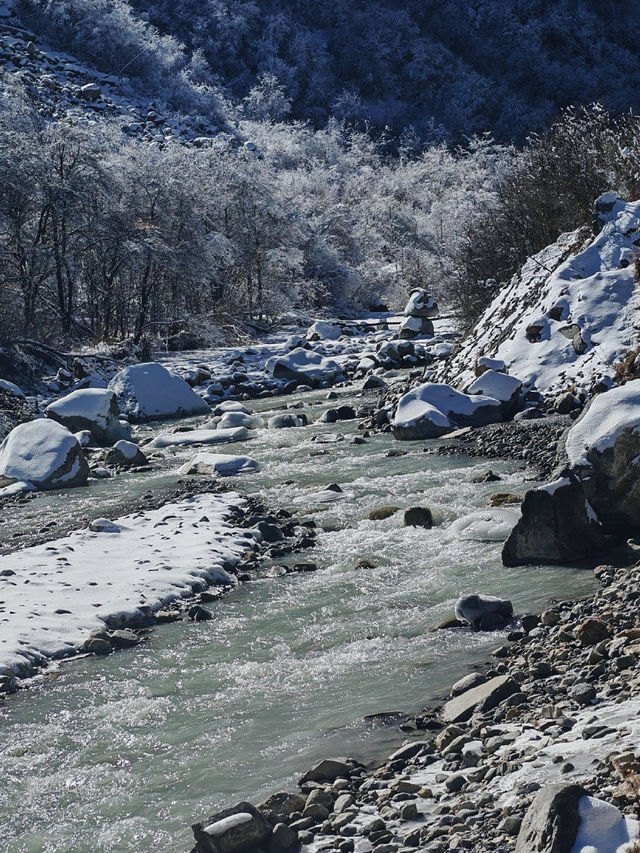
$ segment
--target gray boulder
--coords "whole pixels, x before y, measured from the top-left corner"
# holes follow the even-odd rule
[[[240,802],[235,806],[217,813],[202,821],[192,825],[197,853],[246,853],[263,844],[271,836],[271,828],[264,815],[248,802]]]
[[[511,601],[491,596],[478,594],[468,594],[460,597],[457,601],[455,607],[456,618],[467,623],[476,630],[495,630],[504,628],[513,617],[513,607]]]
[[[463,722],[469,719],[475,710],[480,708],[484,711],[488,711],[498,706],[502,701],[520,690],[520,685],[507,675],[500,675],[482,684],[474,687],[451,699],[444,705],[441,715],[444,722],[449,723]]]
[[[348,778],[350,774],[350,767],[343,759],[324,759],[315,765],[300,778],[299,783],[303,784],[307,782],[332,782],[338,778]]]
[[[306,804],[306,798],[302,795],[283,791],[275,793],[264,801],[258,804],[257,808],[268,818],[275,822],[287,821],[293,812],[302,812]]]
[[[602,548],[604,541],[603,529],[588,500],[582,484],[572,473],[566,471],[564,476],[546,486],[526,492],[522,507],[522,514],[502,549],[502,561],[505,566],[526,565],[540,563],[563,563],[575,561],[592,555]]]
[[[575,843],[580,822],[578,801],[587,793],[580,785],[559,783],[546,786],[538,792],[525,816],[516,841],[515,853],[570,853]]]

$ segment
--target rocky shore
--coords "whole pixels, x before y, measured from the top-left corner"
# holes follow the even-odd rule
[[[242,826],[257,830],[248,847],[281,853],[298,845],[308,852],[374,853],[443,853],[454,850],[500,853],[534,851],[572,852],[578,831],[581,839],[597,839],[593,850],[627,850],[624,844],[637,833],[640,718],[640,625],[636,604],[640,595],[640,562],[620,567],[602,565],[594,571],[602,587],[593,595],[580,601],[554,601],[541,615],[525,615],[513,624],[487,666],[466,676],[452,687],[450,698],[440,707],[426,709],[414,719],[415,731],[381,766],[369,770],[353,759],[331,759],[321,762],[300,778],[298,792],[273,794]],[[235,843],[219,821],[232,821],[230,815],[247,814],[246,803],[194,826],[197,853],[249,848]],[[597,846],[604,813],[608,822],[609,846]],[[593,808],[599,809],[599,823],[590,817]],[[611,840],[620,837],[620,846],[611,846]]]
[[[435,452],[448,455],[462,454],[471,456],[498,459],[510,458],[522,461],[533,468],[539,475],[541,479],[547,479],[558,465],[558,446],[561,439],[574,422],[569,415],[550,415],[536,420],[516,420],[470,429],[451,442],[448,435],[442,439],[443,443]]]

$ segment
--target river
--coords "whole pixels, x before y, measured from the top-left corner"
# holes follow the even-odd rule
[[[64,663],[0,707],[0,828],[6,853],[148,853],[186,853],[192,845],[190,823],[242,798],[254,801],[295,783],[295,777],[323,756],[351,754],[367,761],[381,756],[406,737],[394,726],[368,723],[363,717],[382,711],[414,711],[441,698],[450,684],[505,640],[503,635],[430,630],[451,612],[457,595],[475,590],[511,598],[518,613],[542,608],[551,598],[578,597],[595,587],[591,572],[558,567],[506,569],[500,564],[500,542],[468,539],[450,529],[455,519],[485,506],[494,491],[524,493],[528,473],[515,462],[448,457],[422,452],[426,442],[404,443],[405,456],[387,456],[388,449],[400,447],[389,435],[372,436],[365,444],[311,442],[318,432],[357,433],[355,421],[337,425],[260,431],[253,440],[226,449],[251,455],[262,463],[260,472],[232,481],[236,488],[261,495],[269,505],[309,515],[321,528],[316,547],[303,555],[318,564],[318,572],[264,578],[243,585],[211,607],[215,619],[201,624],[178,623],[157,627],[142,646],[101,659],[83,658]],[[43,525],[61,511],[81,516],[89,501],[100,500],[106,515],[111,505],[177,479],[177,466],[197,451],[181,449],[153,473],[125,475],[71,492],[39,496],[22,510],[31,525]],[[430,506],[437,524],[431,530],[403,527],[402,511],[383,521],[368,521],[369,510],[388,504]],[[323,392],[301,395],[306,411],[316,416],[328,405]],[[319,503],[313,494],[334,481],[344,490],[332,503]],[[251,403],[253,411],[275,410],[296,401],[295,397]],[[500,483],[471,483],[472,478],[490,467],[503,478]],[[21,517],[5,513],[5,522],[19,531]],[[146,435],[167,427],[153,424],[140,430]],[[355,568],[364,557],[374,568]],[[339,402],[353,401],[353,390]]]

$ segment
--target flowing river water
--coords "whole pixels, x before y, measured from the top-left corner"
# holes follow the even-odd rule
[[[450,527],[457,518],[483,507],[495,491],[523,493],[527,474],[515,461],[490,462],[502,482],[473,484],[472,478],[490,467],[485,461],[423,453],[424,442],[404,443],[405,456],[386,456],[397,445],[389,435],[372,436],[365,444],[310,442],[318,432],[357,433],[355,422],[260,432],[251,441],[230,446],[226,452],[249,454],[261,462],[261,471],[233,482],[239,490],[260,494],[269,505],[309,515],[321,528],[316,547],[303,555],[318,564],[318,572],[264,578],[241,586],[211,607],[215,619],[204,623],[178,623],[157,627],[143,646],[103,658],[81,658],[63,664],[0,707],[0,836],[6,853],[186,853],[192,845],[190,823],[245,797],[255,802],[272,792],[294,785],[296,776],[322,757],[351,754],[366,761],[383,756],[406,737],[396,727],[363,719],[382,711],[414,711],[443,697],[448,687],[505,640],[503,635],[429,630],[450,613],[457,595],[475,590],[511,598],[517,613],[540,609],[552,598],[577,597],[594,589],[593,573],[560,567],[505,569],[500,562],[501,542],[468,539]],[[196,450],[177,449],[174,460],[151,473],[123,475],[64,495],[42,495],[3,521],[15,532],[24,524],[41,526],[61,514],[80,518],[89,501],[99,501],[105,515],[116,503],[177,479],[177,467]],[[437,525],[432,530],[402,527],[402,512],[377,523],[366,518],[371,509],[386,505],[431,507]],[[320,504],[313,494],[334,481],[344,490],[337,500]],[[316,417],[328,404],[318,392],[300,397]],[[295,397],[250,404],[257,412],[285,406]],[[363,557],[375,568],[355,568]]]

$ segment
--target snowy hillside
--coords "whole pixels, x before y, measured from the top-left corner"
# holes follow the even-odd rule
[[[484,356],[503,361],[508,373],[519,378],[525,386],[547,394],[555,394],[573,388],[587,392],[598,382],[609,384],[614,375],[613,365],[640,343],[640,298],[634,265],[639,246],[640,202],[626,203],[607,194],[600,205],[612,208],[600,217],[604,227],[595,238],[588,227],[560,236],[556,242],[528,260],[508,286],[500,290],[456,355],[441,371],[441,377],[463,388],[474,380],[477,359]]]

